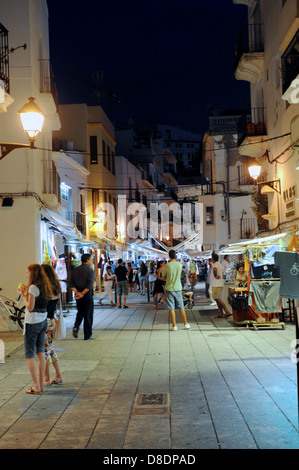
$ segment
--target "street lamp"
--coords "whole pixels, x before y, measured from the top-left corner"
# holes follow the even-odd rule
[[[34,144],[37,136],[42,130],[45,116],[42,112],[38,105],[34,102],[35,98],[31,97],[27,99],[30,101],[24,105],[18,112],[20,117],[24,132],[26,133],[29,139],[30,144],[8,143],[0,143],[0,160],[13,150],[17,148],[34,148]]]
[[[29,139],[31,149],[34,148],[34,143],[38,134],[41,133],[43,126],[45,117],[38,105],[34,102],[35,98],[32,97],[28,98],[29,102],[27,103],[18,111],[24,131],[27,135]]]
[[[252,178],[255,180],[257,180],[260,175],[261,170],[261,166],[259,165],[253,165],[249,167],[248,170],[251,177]]]

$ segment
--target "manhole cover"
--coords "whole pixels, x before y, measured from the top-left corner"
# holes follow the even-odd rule
[[[168,405],[168,393],[144,393],[140,394],[137,394],[136,401],[136,405],[139,406],[149,406]]]

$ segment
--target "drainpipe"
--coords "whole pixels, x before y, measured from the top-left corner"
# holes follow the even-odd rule
[[[227,209],[228,229],[228,239],[232,238],[231,237],[231,230],[230,211],[230,188],[229,183],[230,177],[229,164],[230,158],[229,151],[228,138],[226,133],[225,138],[226,147],[227,157],[227,192],[226,190],[227,196]]]

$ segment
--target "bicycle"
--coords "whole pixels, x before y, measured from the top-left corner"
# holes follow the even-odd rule
[[[24,327],[25,310],[25,306],[20,307],[19,305],[21,296],[18,296],[17,300],[13,300],[6,297],[0,294],[0,302],[7,312],[12,320],[19,325],[22,330]],[[2,291],[2,288],[0,288],[0,291]]]

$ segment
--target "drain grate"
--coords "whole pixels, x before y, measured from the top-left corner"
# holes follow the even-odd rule
[[[133,415],[163,415],[169,413],[169,393],[141,393],[136,395],[135,405],[134,406],[132,412]]]

